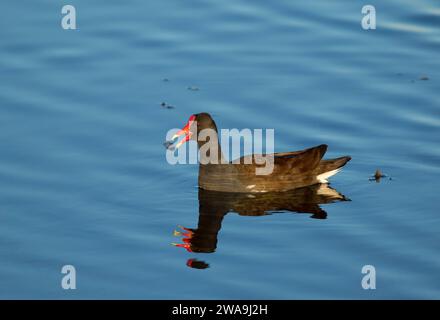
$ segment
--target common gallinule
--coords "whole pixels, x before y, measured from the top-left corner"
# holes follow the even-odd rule
[[[259,155],[248,155],[232,162],[224,161],[218,138],[217,126],[211,116],[207,112],[191,115],[185,127],[174,136],[173,140],[183,135],[185,137],[174,146],[177,148],[190,139],[196,139],[199,149],[209,150],[200,154],[199,174],[198,183],[201,189],[228,192],[244,192],[242,193],[285,191],[321,183],[326,183],[328,178],[338,172],[352,157],[346,156],[334,159],[321,160],[327,149],[325,144],[299,151],[273,153],[273,169],[269,175],[256,175],[256,169],[264,166],[258,160]],[[214,132],[208,138],[200,139],[200,133],[206,129],[212,129],[207,131]],[[219,158],[218,163],[212,163],[211,158]],[[205,148],[207,143],[216,148]]]

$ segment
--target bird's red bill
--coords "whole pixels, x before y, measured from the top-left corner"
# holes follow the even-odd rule
[[[174,149],[177,149],[178,148],[186,142],[189,141],[193,133],[190,130],[191,126],[195,120],[196,119],[195,115],[191,115],[188,121],[184,127],[175,134],[172,138],[172,140],[174,140],[183,135],[185,135],[184,139],[183,139],[177,143],[174,147]]]

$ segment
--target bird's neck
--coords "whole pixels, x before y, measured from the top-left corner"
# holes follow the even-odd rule
[[[226,163],[222,153],[221,148],[218,137],[218,134],[216,130],[210,130],[210,133],[202,133],[202,135],[198,136],[198,144],[199,152],[200,158],[199,156],[199,161],[201,165],[217,164]]]

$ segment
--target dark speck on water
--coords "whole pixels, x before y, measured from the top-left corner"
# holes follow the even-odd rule
[[[164,102],[162,102],[161,105],[163,108],[168,109],[173,109],[176,108],[172,105],[170,105]]]
[[[384,177],[386,176],[383,174],[382,173],[378,168],[375,173],[374,177],[377,179]]]
[[[420,80],[425,81],[429,80],[429,77],[425,75],[424,75],[420,77]]]
[[[372,181],[380,182],[381,179],[387,177],[387,176],[383,174],[380,170],[381,169],[377,169],[375,173],[369,180]],[[388,179],[391,180],[391,179],[392,178]]]

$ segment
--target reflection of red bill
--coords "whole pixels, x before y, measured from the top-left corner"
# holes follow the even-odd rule
[[[186,264],[188,267],[192,267],[195,260],[196,259],[189,259]]]
[[[181,244],[175,243],[170,243],[174,246],[184,248],[189,252],[192,252],[192,249],[190,247],[190,243]]]
[[[187,232],[180,232],[176,230],[174,232],[174,236],[181,236],[183,237],[182,240],[184,243],[170,243],[173,245],[177,247],[181,247],[186,249],[189,252],[193,252],[191,248],[191,241],[194,233],[193,230],[184,227],[179,225],[178,228],[182,229],[183,230]]]
[[[193,134],[194,133],[190,131],[191,126],[195,120],[196,118],[196,116],[195,115],[191,115],[186,125],[173,136],[172,139],[173,141],[183,135],[185,135],[185,137],[177,143],[174,147],[174,149],[177,149],[178,148],[186,142],[190,140],[190,139]]]
[[[192,237],[194,233],[191,229],[186,228],[182,226],[177,226],[183,230],[187,231],[185,232],[174,230],[173,235],[178,237],[179,236],[190,238],[192,238]]]
[[[203,261],[192,258],[193,259],[188,259],[186,265],[191,268],[200,269],[205,269],[209,267],[209,264]]]

